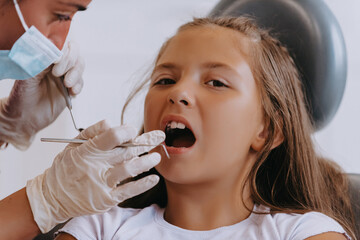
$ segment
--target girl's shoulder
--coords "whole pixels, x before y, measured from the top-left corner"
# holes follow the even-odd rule
[[[264,206],[258,205],[254,207],[254,212],[269,213],[267,214],[260,214],[252,213],[252,220],[256,225],[261,226],[261,230],[264,234],[272,232],[272,234],[277,235],[281,239],[304,239],[320,234],[328,232],[337,232],[345,235],[349,240],[350,238],[346,233],[342,226],[336,221],[330,217],[322,213],[313,211],[302,214],[290,213],[275,213],[271,214],[268,208]]]

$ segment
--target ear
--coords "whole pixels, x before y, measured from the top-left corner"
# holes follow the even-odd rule
[[[264,146],[269,134],[269,125],[268,120],[265,124],[265,122],[260,126],[258,131],[251,145],[251,147],[254,151],[259,152]],[[272,144],[271,149],[273,149],[280,145],[283,142],[284,138],[283,134],[282,133],[281,128],[280,126],[276,126],[274,132],[275,130],[274,136],[274,140]]]

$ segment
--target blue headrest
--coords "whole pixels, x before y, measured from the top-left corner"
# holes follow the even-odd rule
[[[259,26],[270,30],[289,50],[299,70],[302,77],[305,93],[309,104],[308,108],[312,116],[316,129],[319,129],[328,124],[335,114],[340,104],[344,92],[347,72],[347,59],[344,39],[339,25],[333,14],[322,0],[222,0],[215,7],[210,14],[211,17],[218,16],[233,16],[248,15],[254,18]]]

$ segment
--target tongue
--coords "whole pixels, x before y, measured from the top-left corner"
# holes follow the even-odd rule
[[[173,141],[172,144],[173,147],[181,148],[181,147],[185,148],[190,147],[193,145],[194,141],[192,137],[187,135],[177,136]]]

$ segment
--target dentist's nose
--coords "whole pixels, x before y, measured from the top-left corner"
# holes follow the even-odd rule
[[[187,86],[187,88],[183,87],[185,86],[180,86],[178,87],[177,87],[170,92],[168,96],[168,102],[172,104],[180,104],[181,106],[192,107],[194,104],[194,97],[191,93],[191,89],[190,91]]]
[[[62,49],[66,40],[67,36],[69,32],[70,24],[62,24],[64,25],[53,27],[55,28],[50,29],[50,30],[47,37],[50,39],[59,50],[63,50]]]

